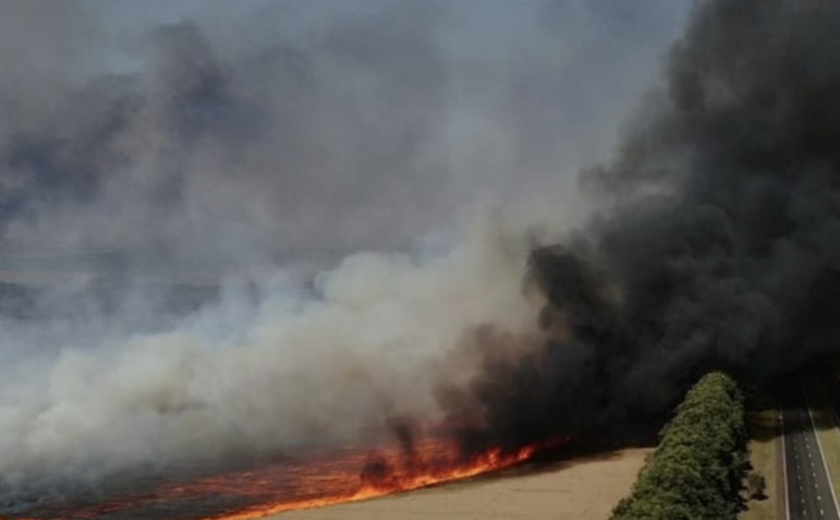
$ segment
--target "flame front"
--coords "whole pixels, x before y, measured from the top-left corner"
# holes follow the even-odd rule
[[[34,516],[41,520],[113,520],[153,518],[217,520],[241,520],[262,518],[282,512],[363,500],[389,494],[421,488],[447,481],[466,478],[511,466],[529,459],[543,446],[534,445],[506,452],[499,448],[491,448],[467,457],[454,440],[430,437],[412,444],[408,451],[404,446],[373,450],[352,448],[276,463],[254,470],[231,472],[184,482],[164,484],[115,496],[110,500],[94,503],[78,500],[43,505],[26,516]]]
[[[431,448],[435,450],[424,456],[424,460],[412,461],[407,468],[388,473],[379,481],[365,482],[363,473],[361,486],[354,492],[293,501],[279,500],[274,503],[265,504],[232,514],[207,517],[202,520],[243,520],[261,518],[286,511],[320,507],[334,504],[358,501],[400,492],[422,488],[443,482],[467,478],[511,466],[531,458],[538,449],[534,446],[525,447],[512,454],[503,455],[501,449],[495,448],[462,463],[455,462],[457,451],[440,452],[441,445],[426,444],[426,448]]]

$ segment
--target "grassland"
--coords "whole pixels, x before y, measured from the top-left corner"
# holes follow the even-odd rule
[[[748,508],[739,515],[739,520],[776,520],[780,498],[779,494],[783,492],[783,485],[778,474],[778,461],[777,457],[778,437],[777,421],[778,411],[771,409],[759,411],[751,411],[747,413],[747,426],[750,437],[748,445],[750,463],[754,471],[758,472],[766,478],[766,497],[760,500],[750,500],[744,505]]]

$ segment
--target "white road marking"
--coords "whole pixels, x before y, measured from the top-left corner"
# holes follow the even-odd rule
[[[817,448],[829,485],[829,487],[837,516],[840,517],[840,509],[831,479],[831,474],[825,460],[821,443],[813,417],[813,414],[808,401],[806,390],[803,383],[802,388],[803,394],[808,410],[808,415],[811,425],[811,430],[817,443]]]
[[[785,507],[784,516],[784,520],[790,520],[790,509],[789,496],[788,483],[787,468],[786,447],[784,413],[784,409],[779,410],[779,421],[781,437],[783,474],[784,494],[784,501]],[[800,476],[797,472],[797,477],[800,478]]]

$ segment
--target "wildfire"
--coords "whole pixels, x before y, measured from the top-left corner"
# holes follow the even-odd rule
[[[527,460],[532,457],[537,450],[537,446],[528,446],[508,455],[503,455],[500,449],[494,449],[476,457],[464,464],[423,470],[416,472],[409,469],[402,473],[390,474],[383,482],[362,484],[361,488],[351,494],[329,496],[325,497],[291,502],[281,501],[271,504],[267,504],[248,510],[229,515],[208,517],[201,520],[245,520],[261,518],[286,511],[313,508],[368,499],[395,493],[422,488],[443,482],[467,478],[508,467]]]
[[[182,482],[159,485],[149,490],[93,504],[80,502],[45,505],[35,515],[41,520],[67,520],[167,518],[173,519],[230,520],[258,519],[286,511],[304,509],[362,500],[425,487],[447,481],[462,479],[505,468],[527,460],[546,445],[527,446],[511,452],[493,448],[466,457],[453,440],[432,437],[405,445],[375,450],[351,448],[269,465],[263,468],[228,473]]]

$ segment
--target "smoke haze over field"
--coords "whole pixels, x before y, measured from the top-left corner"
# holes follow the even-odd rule
[[[252,2],[245,8],[175,9],[126,30],[119,46],[113,40],[129,3],[64,2],[59,13],[32,2],[0,1],[0,106],[0,257],[12,276],[35,264],[48,271],[107,273],[122,291],[106,308],[84,286],[41,290],[35,299],[42,321],[5,319],[0,350],[0,480],[8,498],[81,474],[95,486],[107,475],[256,460],[294,449],[393,434],[404,444],[411,419],[457,424],[465,448],[507,447],[661,414],[697,375],[713,367],[764,376],[786,369],[836,343],[837,277],[840,74],[835,66],[840,8],[818,0],[709,0],[700,2],[592,0],[498,3],[500,16],[476,0],[451,2],[372,2],[326,15],[333,3]],[[137,286],[137,280],[183,280],[187,272],[221,287],[219,296],[189,312],[162,314],[157,289]],[[616,143],[614,160],[593,168]]]

